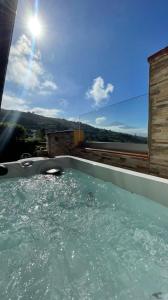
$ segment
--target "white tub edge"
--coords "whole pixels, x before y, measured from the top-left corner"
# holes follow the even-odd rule
[[[168,207],[168,179],[166,179],[147,174],[141,173],[134,171],[104,164],[72,156],[66,156],[58,156],[54,158],[35,158],[20,160],[15,162],[5,163],[3,165],[7,166],[9,171],[7,175],[6,175],[1,178],[7,178],[21,176],[29,176],[41,173],[42,169],[47,168],[53,167],[74,168],[105,181],[111,182],[117,185],[122,188],[134,193],[144,196],[162,204]],[[22,166],[22,161],[30,161],[30,160],[34,161],[32,167],[24,168]]]

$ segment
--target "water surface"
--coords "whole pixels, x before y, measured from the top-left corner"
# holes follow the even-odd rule
[[[68,170],[60,177],[37,175],[30,178],[18,178],[1,181],[0,186],[0,300],[31,300],[79,299],[86,300],[93,299],[97,300],[112,299],[127,300],[168,299],[168,209],[150,200],[126,191],[110,183],[107,183],[75,170]]]

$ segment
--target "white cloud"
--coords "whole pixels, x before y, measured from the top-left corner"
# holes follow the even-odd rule
[[[70,121],[78,122],[79,120],[79,118],[75,117],[68,117],[67,120]]]
[[[55,82],[54,82],[50,80],[46,80],[41,84],[39,94],[41,95],[45,95],[43,96],[48,95],[49,95],[53,93],[54,90],[55,92],[58,88],[58,87]]]
[[[26,100],[22,99],[23,98],[18,98],[14,96],[10,95],[4,93],[3,95],[2,104],[2,108],[12,110],[24,111],[28,111],[29,110],[29,106]]]
[[[116,125],[112,126],[106,126],[105,129],[110,130],[117,132],[119,132],[133,135],[144,136],[146,137],[147,135],[147,128],[145,128],[141,127],[143,128],[138,127],[140,128],[126,126],[122,125]]]
[[[133,135],[146,136],[147,136],[147,128],[140,127],[136,127],[130,126],[126,124],[118,122],[114,122],[108,125],[104,126],[102,124],[98,124],[95,122],[98,126],[99,128],[104,129],[105,129],[117,132],[129,134]]]
[[[42,85],[42,87],[49,89],[54,90],[58,89],[57,85],[52,81],[50,80],[46,80]]]
[[[30,105],[31,103],[21,98],[18,98],[12,95],[6,94],[4,92],[2,104],[2,108],[10,110],[16,110],[26,112],[32,112],[36,114],[48,117],[54,117],[52,118],[59,116],[62,112],[62,110],[58,109],[51,109],[39,107],[33,107],[33,109]]]
[[[45,69],[42,63],[41,55],[40,51],[35,49],[33,51],[33,46],[30,40],[24,35],[22,35],[15,44],[11,46],[7,74],[7,78],[6,76],[7,81],[14,83],[22,87],[34,92],[52,93],[54,91],[58,88],[55,82],[47,79],[52,77]]]
[[[97,117],[95,121],[96,124],[99,125],[103,124],[106,120],[106,117],[102,117],[104,116],[100,117]]]
[[[110,95],[113,91],[114,90],[114,86],[110,83],[107,84],[105,88],[104,79],[100,76],[94,79],[92,87],[88,91],[86,95],[88,96],[86,97],[93,99],[95,103],[95,105],[99,105],[108,99]]]
[[[16,56],[20,57],[21,56],[29,56],[31,53],[31,56],[38,60],[42,59],[41,58],[41,55],[39,50],[36,50],[36,51],[34,54],[31,50],[31,42],[26,35],[22,35],[17,41],[15,44],[16,45],[12,45],[10,51],[10,56],[14,57]]]
[[[31,113],[32,111],[33,113],[47,117],[54,117],[52,118],[57,117],[63,112],[59,109],[50,109],[38,107],[33,107],[35,108],[31,109]]]
[[[100,116],[95,119],[95,122],[93,119],[92,121],[81,119],[83,120],[79,120],[83,123],[85,123],[92,126],[97,128],[109,130],[122,133],[134,135],[142,136],[146,137],[147,135],[147,128],[143,127],[134,127],[117,121],[113,122],[110,124],[107,123],[107,118],[104,116]]]

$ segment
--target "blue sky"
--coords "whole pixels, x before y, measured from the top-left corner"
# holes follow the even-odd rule
[[[168,44],[168,16],[168,1],[120,0],[47,0],[36,1],[30,0],[19,0],[18,10],[16,20],[10,56],[2,107],[30,111],[48,116],[65,117],[73,120],[80,114],[93,110],[98,110],[95,119],[95,114],[83,116],[83,120],[87,121],[100,127],[122,125],[138,127],[144,129],[147,125],[147,98],[142,97],[142,102],[134,101],[126,102],[122,114],[115,113],[112,107],[105,110],[99,108],[148,92],[148,68],[147,57]],[[27,26],[28,20],[35,12],[35,6],[38,6],[38,15],[42,28],[42,36],[34,40]]]

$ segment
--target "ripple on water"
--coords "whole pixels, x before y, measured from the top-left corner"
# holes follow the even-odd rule
[[[168,210],[150,200],[125,191],[118,187],[74,170],[66,170],[61,177],[38,175],[28,178],[21,178],[1,181],[0,187],[0,299],[6,300],[25,299],[54,299],[117,299],[121,300],[132,299],[168,299],[168,238],[167,234],[168,226],[167,222]]]

